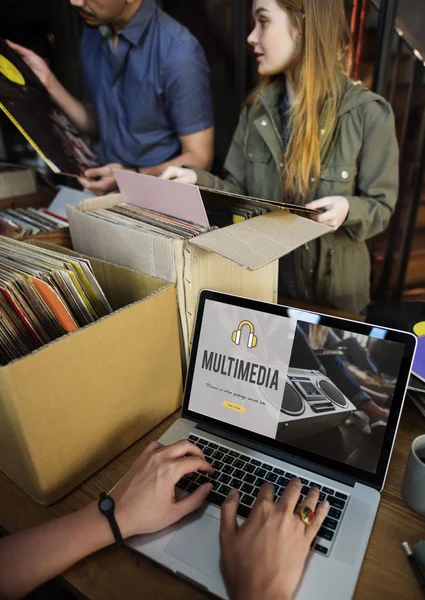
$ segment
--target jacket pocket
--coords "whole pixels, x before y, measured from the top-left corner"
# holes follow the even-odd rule
[[[318,288],[320,296],[318,300],[345,311],[353,313],[360,313],[367,305],[369,301],[370,283],[370,258],[366,243],[351,240],[343,229],[333,234],[327,234],[333,238],[326,240],[327,236],[321,239],[322,249],[319,268],[319,284]]]
[[[272,157],[271,153],[263,150],[260,150],[256,148],[248,146],[247,151],[247,158],[248,162],[253,163],[266,163],[270,161]]]
[[[247,189],[250,196],[265,198],[272,198],[273,195],[270,186],[270,182],[276,180],[276,168],[272,159],[271,153],[267,151],[248,146],[246,153],[247,165],[246,163],[247,173]]]
[[[316,196],[319,198],[323,197],[340,195],[341,196],[349,196],[354,195],[356,187],[357,168],[356,164],[339,164],[337,165],[329,165],[323,168],[321,173],[319,185]]]

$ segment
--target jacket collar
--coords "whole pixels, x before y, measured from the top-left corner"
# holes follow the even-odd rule
[[[280,105],[282,97],[285,91],[285,86],[283,78],[280,78],[261,90],[258,94],[259,103],[265,111],[273,123],[273,126],[279,141],[279,148],[280,150],[281,141],[282,127],[280,109]]]
[[[283,93],[284,95],[285,88],[285,84],[283,78],[279,78],[266,87],[261,90],[258,95],[259,99],[266,109],[279,112],[279,107]]]
[[[354,82],[341,72],[340,77],[340,82],[342,90],[342,95],[340,107],[337,115],[340,116],[366,103],[378,100],[382,101],[382,98],[371,92],[360,82]],[[269,114],[269,116],[277,121],[280,119],[279,112],[279,107],[282,96],[285,90],[285,84],[283,78],[279,78],[266,87],[261,90],[258,95],[261,103]]]

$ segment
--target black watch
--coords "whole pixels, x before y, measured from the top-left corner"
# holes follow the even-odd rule
[[[114,512],[115,507],[115,503],[112,497],[108,495],[104,492],[102,492],[99,499],[98,506],[99,510],[107,519],[111,528],[115,540],[118,545],[123,545],[123,538],[116,520]]]

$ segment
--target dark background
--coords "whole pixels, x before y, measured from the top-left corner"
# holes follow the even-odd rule
[[[394,111],[401,158],[400,164],[401,182],[397,213],[389,229],[372,240],[369,245],[372,259],[372,289],[374,301],[380,302],[407,300],[425,301],[425,183],[423,179],[422,155],[425,151],[425,121],[421,128],[425,107],[425,54],[425,0],[398,0],[398,30],[392,29],[390,48],[383,60],[389,64],[386,89],[380,92],[391,102]],[[222,175],[222,168],[244,99],[257,83],[256,66],[246,40],[252,24],[251,0],[157,0],[158,4],[172,16],[187,26],[203,46],[210,65],[216,129],[214,173]],[[81,25],[77,10],[70,6],[69,0],[0,0],[0,35],[30,47],[48,59],[53,70],[69,91],[78,97],[82,96],[79,42]],[[61,181],[59,176],[54,177],[7,118],[0,113],[0,161],[13,161],[37,167],[40,174],[52,186],[62,183],[77,185],[72,181]],[[368,0],[364,34],[353,73],[369,87],[373,87],[375,66],[380,62],[378,6],[380,0]],[[350,20],[354,0],[345,0],[347,15]]]
[[[211,68],[211,79],[215,112],[216,134],[216,159],[215,170],[219,170],[224,161],[237,121],[243,101],[256,84],[256,66],[248,47],[246,39],[252,25],[251,0],[157,0],[158,5],[190,29],[203,46]],[[81,24],[77,10],[71,6],[69,0],[0,0],[0,37],[8,38],[31,48],[47,59],[58,78],[72,94],[81,97],[82,91],[79,49],[79,39]],[[418,32],[418,39],[424,38],[422,25],[425,21],[425,0],[402,0],[399,4],[399,15],[412,33]],[[2,156],[0,143],[0,159],[19,160],[22,154],[22,138],[6,120],[0,115],[0,124],[8,156]],[[346,0],[347,14],[351,11],[352,0]]]
[[[172,16],[187,26],[204,47],[211,69],[211,79],[215,112],[216,134],[216,157],[215,170],[219,171],[224,161],[237,121],[240,110],[247,93],[256,83],[255,63],[247,49],[246,39],[250,26],[251,0],[157,0],[158,4]],[[0,36],[29,47],[47,59],[58,78],[72,94],[82,97],[82,86],[79,50],[79,39],[81,23],[76,9],[71,6],[68,0],[1,0],[0,5]],[[18,162],[33,154],[14,127],[4,116],[0,114],[0,127],[4,137],[3,157],[0,150],[0,158]]]

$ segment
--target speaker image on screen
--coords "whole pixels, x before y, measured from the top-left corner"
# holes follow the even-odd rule
[[[287,381],[284,389],[276,438],[284,442],[289,442],[337,428],[356,408],[335,385],[331,379],[320,371],[288,367]]]
[[[304,403],[301,397],[297,391],[287,382],[285,386],[282,402],[281,408],[281,412],[290,415],[299,415],[303,413],[305,409]]]
[[[339,406],[344,407],[347,405],[347,400],[338,388],[334,384],[327,380],[318,380],[318,386],[327,397],[333,402]]]

